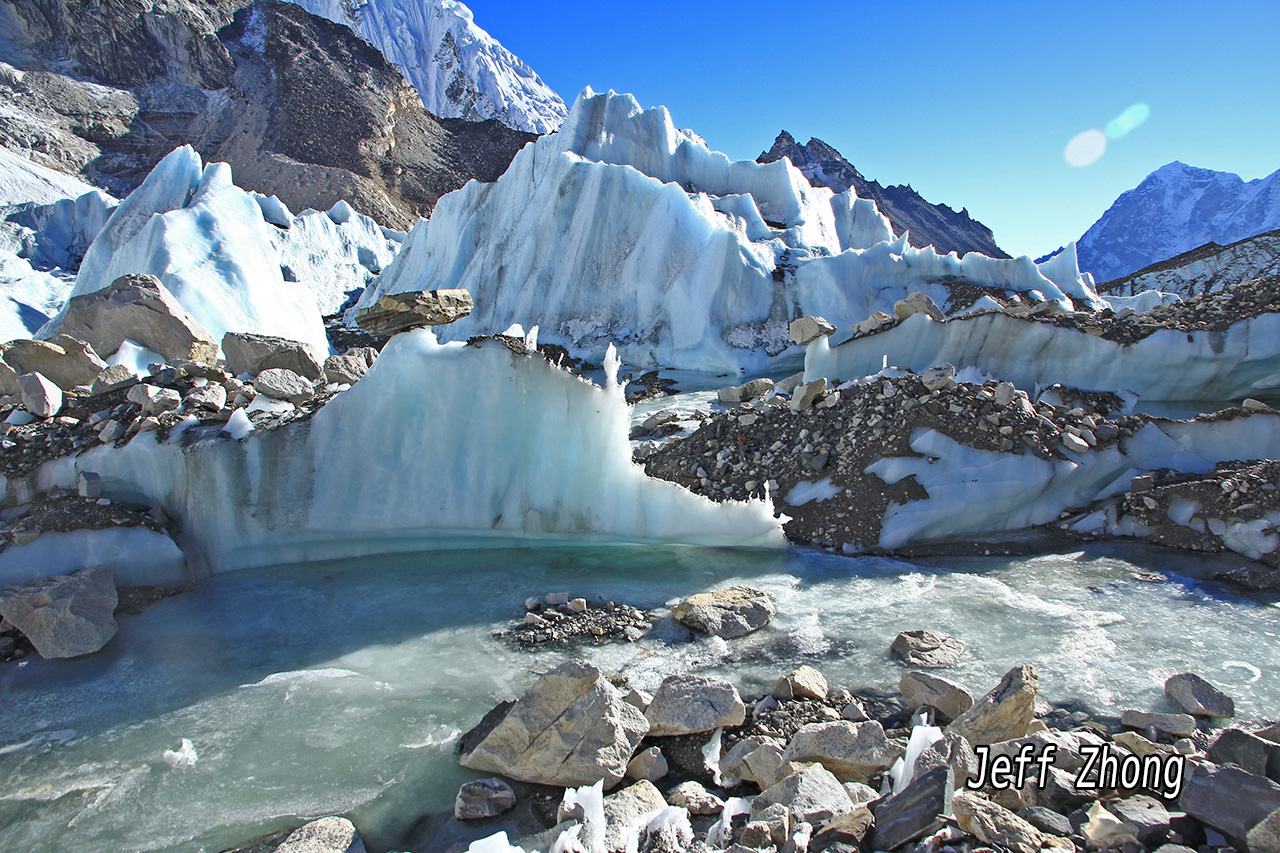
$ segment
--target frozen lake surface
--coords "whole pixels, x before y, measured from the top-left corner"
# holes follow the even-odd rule
[[[782,671],[805,661],[822,669],[833,686],[894,690],[903,669],[886,652],[897,631],[930,626],[963,638],[970,649],[949,675],[981,694],[1014,664],[1035,664],[1045,698],[1114,714],[1124,707],[1165,709],[1161,684],[1174,671],[1197,670],[1234,696],[1241,720],[1280,715],[1280,612],[1274,599],[1241,599],[1202,579],[1243,560],[1120,546],[1096,546],[1031,558],[934,558],[913,563],[875,558],[846,558],[803,549],[770,552],[639,546],[460,551],[225,574],[120,621],[120,634],[102,652],[76,661],[31,661],[0,667],[0,847],[30,851],[219,850],[294,819],[341,812],[353,818],[374,853],[411,845],[419,818],[449,808],[459,783],[477,776],[456,766],[452,742],[499,700],[516,696],[541,672],[571,655],[564,649],[525,652],[491,634],[522,616],[524,598],[561,590],[655,609],[676,597],[740,581],[769,591],[778,600],[779,616],[769,628],[741,640],[690,639],[667,618],[641,642],[587,647],[580,654],[650,690],[671,672],[704,672],[728,677],[747,694],[763,692]],[[161,758],[189,738],[199,757],[194,766],[171,768]]]

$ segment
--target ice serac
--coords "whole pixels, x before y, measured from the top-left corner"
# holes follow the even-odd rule
[[[470,8],[454,0],[366,0],[360,4],[344,0],[292,0],[312,13],[346,25],[384,54],[416,88],[426,109],[441,117],[477,120],[495,118],[515,129],[541,134],[556,130],[568,112],[564,101],[527,65],[476,24]]]
[[[75,484],[76,468],[99,473],[104,496],[161,504],[180,521],[203,571],[219,571],[274,564],[509,540],[668,541],[721,545],[770,546],[782,544],[781,525],[764,502],[716,504],[675,485],[648,478],[631,457],[623,387],[611,382],[604,389],[550,365],[543,357],[516,354],[500,341],[441,344],[424,328],[395,336],[363,378],[313,416],[273,430],[256,430],[243,440],[198,441],[185,451],[177,441],[158,445],[150,434],[137,437],[124,448],[102,448],[48,465],[37,474],[38,486]]]
[[[514,322],[539,324],[543,340],[599,354],[614,340],[627,363],[713,370],[762,370],[784,353],[797,360],[786,329],[797,316],[861,319],[919,290],[944,305],[952,282],[977,282],[1083,308],[1100,306],[1089,279],[1060,265],[1045,273],[1028,258],[1001,260],[970,253],[963,258],[910,247],[904,235],[896,236],[872,201],[814,186],[785,158],[772,163],[734,162],[674,126],[665,108],[643,110],[632,96],[583,92],[560,130],[525,147],[495,184],[472,183],[442,198],[429,221],[417,223],[401,252],[358,303],[363,308],[384,293],[460,287],[471,291],[478,311],[441,334],[453,338],[500,331]]]
[[[233,184],[230,167],[222,163],[204,164],[189,146],[176,149],[161,161],[138,189],[117,207],[84,256],[71,296],[94,293],[130,272],[155,274],[178,301],[217,341],[229,331],[266,334],[303,341],[326,353],[329,347],[314,294],[301,284],[285,282],[271,231],[254,199]],[[60,317],[56,317],[40,331],[46,337],[58,332]]]

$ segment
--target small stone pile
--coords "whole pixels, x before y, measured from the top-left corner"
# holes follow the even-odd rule
[[[100,530],[121,527],[144,527],[157,532],[164,532],[167,518],[161,509],[118,502],[92,495],[75,495],[61,489],[54,489],[31,502],[7,509],[0,516],[0,553],[13,544],[24,544],[32,541],[44,532],[69,532],[77,530]]]
[[[645,613],[633,607],[611,601],[591,601],[565,593],[550,593],[542,598],[531,598],[525,601],[526,613],[523,622],[499,634],[525,648],[580,639],[596,643],[618,640],[633,642],[639,639],[652,627],[652,623]]]
[[[791,517],[784,530],[792,540],[867,551],[876,548],[882,518],[889,505],[926,497],[912,477],[889,485],[864,470],[878,458],[918,456],[908,445],[914,431],[931,428],[962,444],[999,453],[1032,454],[1043,459],[1067,459],[1070,454],[1110,446],[1144,425],[1144,416],[1113,414],[1120,401],[1112,395],[1078,394],[1070,408],[1032,399],[1008,382],[958,383],[949,364],[918,374],[891,368],[874,377],[833,387],[823,378],[806,384],[791,378],[729,411],[716,414],[691,435],[667,442],[644,457],[645,470],[652,476],[676,482],[717,501],[745,499],[769,494],[777,510]],[[834,495],[820,500],[792,497],[796,485],[828,479]]]

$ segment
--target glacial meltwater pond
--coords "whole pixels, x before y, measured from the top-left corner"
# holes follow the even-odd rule
[[[767,590],[778,600],[779,614],[770,627],[738,641],[696,640],[666,618],[642,641],[585,647],[580,653],[651,691],[668,672],[705,672],[728,677],[747,695],[761,693],[783,671],[805,661],[819,667],[835,687],[895,689],[902,670],[886,651],[899,630],[930,626],[957,635],[970,645],[962,663],[946,674],[983,693],[1013,664],[1035,664],[1044,697],[1108,714],[1125,707],[1165,708],[1161,683],[1176,670],[1198,670],[1234,696],[1241,719],[1275,716],[1280,708],[1280,611],[1273,600],[1237,598],[1203,579],[1242,560],[1118,546],[1094,546],[1033,558],[938,558],[914,563],[874,558],[852,559],[799,548],[774,552],[631,546],[461,551],[243,572],[215,577],[134,617],[120,617],[120,634],[99,654],[72,661],[32,661],[0,667],[0,848],[25,851],[220,850],[296,818],[341,813],[352,817],[373,852],[415,848],[424,816],[450,808],[459,783],[477,776],[456,766],[453,741],[499,700],[517,696],[539,672],[571,654],[564,649],[526,652],[491,634],[522,616],[525,597],[561,590],[655,608],[676,597],[740,581]],[[194,766],[170,768],[161,758],[189,738],[199,756]]]

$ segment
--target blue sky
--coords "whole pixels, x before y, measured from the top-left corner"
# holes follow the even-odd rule
[[[583,86],[632,92],[644,106],[666,105],[678,126],[692,128],[734,159],[755,158],[784,127],[802,143],[815,136],[838,148],[865,176],[887,183],[909,183],[928,200],[965,208],[994,230],[997,242],[1010,253],[1040,255],[1080,235],[1121,193],[1172,159],[1257,179],[1280,168],[1280,1],[1249,2],[845,2],[634,2],[469,0],[476,22],[528,63],[570,103]],[[1149,105],[1149,119],[1122,138],[1112,139],[1099,160],[1083,168],[1067,164],[1063,150],[1075,135],[1106,124],[1138,102]]]

